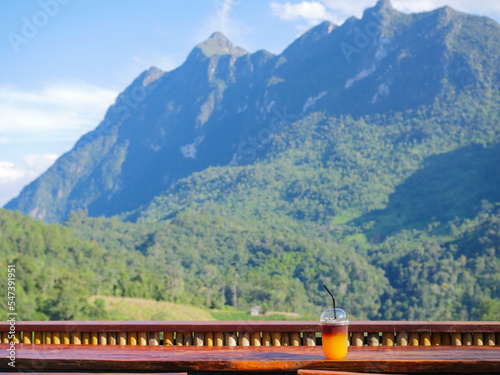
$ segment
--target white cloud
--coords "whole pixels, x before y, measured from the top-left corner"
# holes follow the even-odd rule
[[[304,1],[294,4],[289,2],[281,3],[274,1],[270,3],[271,10],[273,15],[278,17],[281,19],[289,21],[306,20],[311,26],[325,20],[335,21],[336,16],[328,12],[326,7],[321,2],[313,1]]]
[[[4,161],[0,161],[0,207],[19,194],[23,187],[32,181],[51,166],[59,156],[55,154],[45,154],[41,155],[37,154],[27,154],[19,164],[17,165],[11,162]]]
[[[45,142],[59,142],[64,139],[74,142],[85,133],[96,127],[103,118],[106,110],[115,100],[117,92],[81,82],[56,82],[46,85],[38,90],[28,90],[9,85],[0,85],[0,206],[18,194],[23,187],[41,174],[54,162],[58,155],[51,153],[35,154],[29,150],[23,155],[24,148],[13,155],[12,150],[13,145],[24,147],[29,144],[41,144]]]
[[[243,2],[243,0],[214,0],[212,1],[214,12],[208,15],[201,24],[199,28],[194,31],[192,40],[193,44],[197,44],[206,39],[215,31],[219,31],[223,34],[230,40],[238,46],[247,46],[251,44],[247,38],[252,32],[254,30],[246,24],[231,15]]]
[[[0,162],[0,184],[10,183],[20,179],[20,178],[24,177],[25,173],[23,170],[15,168],[14,164],[9,162],[1,161]]]
[[[20,138],[27,136],[31,137],[59,131],[73,131],[76,137],[89,130],[96,127],[104,115],[106,109],[114,102],[117,92],[81,82],[71,83],[60,82],[49,84],[37,91],[29,91],[6,85],[0,85],[0,132],[2,136],[2,140],[9,139],[14,142]]]
[[[351,16],[362,17],[364,10],[373,6],[378,2],[375,0],[358,0],[354,1],[336,0],[319,0],[315,1],[304,1],[292,4],[291,2],[281,3],[274,1],[270,4],[273,15],[277,16],[283,20],[294,21],[300,21],[300,18],[308,20],[310,24],[318,23],[324,20],[330,20],[336,24],[340,24],[346,19]],[[447,5],[459,11],[492,17],[498,21],[500,20],[500,1],[496,0],[478,0],[474,1],[466,0],[392,0],[391,2],[394,8],[400,11],[410,13],[434,10]]]

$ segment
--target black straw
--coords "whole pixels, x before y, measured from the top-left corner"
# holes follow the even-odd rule
[[[333,301],[334,317],[336,319],[337,319],[336,316],[336,309],[335,298],[328,288],[327,288],[325,284],[324,287],[326,290],[331,296]]]

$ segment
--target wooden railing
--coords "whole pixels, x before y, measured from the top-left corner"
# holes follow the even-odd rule
[[[321,345],[321,330],[318,322],[276,322],[254,321],[222,322],[170,322],[158,321],[136,322],[87,321],[83,322],[72,321],[64,322],[23,322],[16,322],[13,341],[17,343],[34,344],[118,345],[211,346],[312,346]],[[500,345],[500,322],[413,322],[368,321],[364,322],[351,322],[349,329],[350,346],[399,346],[468,345],[477,346],[490,345]],[[0,323],[1,343],[8,343],[11,326],[5,322]]]

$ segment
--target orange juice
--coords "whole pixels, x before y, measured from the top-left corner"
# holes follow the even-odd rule
[[[348,345],[348,324],[335,324],[321,323],[322,337],[322,347],[324,355],[329,359],[341,359],[345,357],[347,353]]]

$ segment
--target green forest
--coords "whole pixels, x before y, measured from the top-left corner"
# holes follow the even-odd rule
[[[16,264],[19,314],[23,320],[107,319],[102,302],[88,303],[90,295],[102,295],[146,298],[211,308],[231,306],[242,311],[257,304],[271,310],[317,314],[329,304],[322,284],[330,286],[342,307],[355,319],[394,320],[500,320],[500,151],[499,100],[494,96],[471,99],[474,94],[458,94],[418,109],[384,115],[330,116],[319,111],[292,123],[256,150],[256,159],[249,160],[243,153],[236,166],[212,167],[180,180],[149,204],[129,213],[109,218],[89,218],[83,210],[76,211],[61,225],[43,223],[7,210],[0,210],[0,239],[2,270],[10,263]]]

